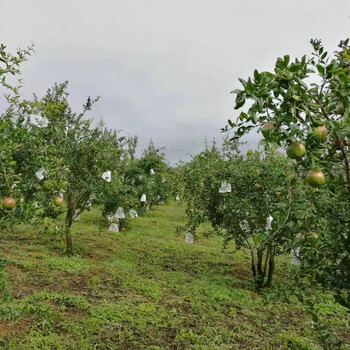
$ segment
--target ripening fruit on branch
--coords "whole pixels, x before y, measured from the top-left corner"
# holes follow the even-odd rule
[[[54,204],[57,206],[62,206],[64,202],[63,198],[60,197],[56,197],[54,200]]]
[[[304,235],[300,233],[296,236],[297,239],[303,241],[304,245],[306,243],[313,243],[317,241],[319,237],[318,233],[314,232],[312,232],[305,235]]]
[[[324,126],[320,126],[316,128],[315,127],[314,133],[315,137],[319,140],[321,141],[325,141],[327,138],[328,133],[328,129]]]
[[[276,123],[274,122],[267,122],[262,126],[261,130],[264,131],[273,131],[275,127]]]
[[[315,245],[317,242],[319,238],[319,237],[318,233],[314,232],[312,232],[310,233],[305,235],[304,242],[304,244],[308,246],[311,245]]]
[[[305,235],[304,235],[300,233],[298,234],[297,234],[295,238],[299,240],[305,240]]]
[[[312,187],[317,188],[321,186],[325,183],[325,177],[323,173],[323,172],[316,170],[309,172],[306,178],[307,183]]]
[[[342,115],[343,115],[345,111],[345,107],[344,107],[343,103],[339,103],[338,105],[337,103],[335,110],[335,114]]]
[[[7,210],[11,210],[15,208],[16,204],[16,202],[14,198],[10,197],[6,198],[5,198],[2,203],[3,208]]]
[[[288,147],[286,151],[288,157],[292,159],[299,160],[305,155],[306,151],[305,145],[299,142],[292,142]]]
[[[279,196],[280,198],[281,192],[275,192],[275,194],[278,198]]]
[[[316,241],[319,237],[318,233],[314,232],[313,232],[309,234],[305,237],[307,241]]]
[[[48,181],[45,181],[42,187],[44,187],[42,188],[49,191],[53,189],[53,184],[50,180],[46,180]]]
[[[267,137],[269,133],[274,131],[276,124],[275,122],[267,122],[261,127],[261,131],[264,137]]]
[[[254,186],[255,189],[257,190],[261,188],[260,184],[256,183]]]

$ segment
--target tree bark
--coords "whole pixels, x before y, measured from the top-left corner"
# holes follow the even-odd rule
[[[251,263],[252,273],[255,278],[256,275],[256,270],[255,263],[255,259],[253,250],[251,250]]]
[[[257,253],[258,260],[257,263],[257,285],[258,289],[262,288],[264,283],[264,278],[262,265],[263,263],[263,251],[258,250]]]
[[[273,286],[272,285],[272,281],[275,268],[274,253],[274,249],[272,249],[269,260],[269,266],[268,277],[266,286],[269,287]]]
[[[72,241],[71,231],[71,227],[72,225],[76,207],[74,202],[71,200],[69,200],[68,203],[68,209],[67,211],[65,223],[66,223],[66,235],[67,251],[69,257],[73,252]]]

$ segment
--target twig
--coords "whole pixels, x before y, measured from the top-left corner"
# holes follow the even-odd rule
[[[276,236],[277,236],[284,227],[286,224],[289,218],[291,212],[292,192],[292,186],[290,186],[288,190],[288,194],[287,198],[289,199],[289,206],[286,217],[285,218],[281,226],[266,240],[256,247],[256,249],[258,249],[264,245],[268,243]]]

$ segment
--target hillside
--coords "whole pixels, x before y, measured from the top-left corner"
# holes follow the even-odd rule
[[[282,257],[278,259],[277,275],[274,290],[257,293],[250,279],[249,255],[243,252],[235,252],[233,245],[222,251],[222,238],[205,234],[204,227],[193,245],[184,243],[184,234],[176,234],[176,227],[185,221],[184,209],[175,204],[169,204],[148,212],[146,217],[134,219],[126,231],[118,233],[112,233],[105,229],[100,232],[98,225],[100,214],[98,209],[83,213],[80,221],[73,226],[76,255],[70,258],[64,255],[64,239],[40,234],[28,226],[16,227],[13,233],[2,233],[0,243],[2,263],[6,265],[7,285],[4,293],[5,299],[0,309],[0,344],[4,350],[53,349],[101,350],[116,349],[221,349],[315,349],[336,348],[332,343],[334,334],[345,343],[350,343],[349,319],[345,310],[320,291],[308,289],[305,298],[315,304],[322,324],[332,325],[324,331],[316,331],[318,324],[313,326],[311,316],[306,310],[306,305],[291,294],[286,273],[289,259]],[[285,287],[278,288],[279,281],[284,281]],[[350,345],[342,345],[343,349],[350,349]]]

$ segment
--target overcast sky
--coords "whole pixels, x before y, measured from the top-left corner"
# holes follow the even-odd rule
[[[31,43],[35,43],[35,53],[23,66],[24,94],[27,98],[34,92],[41,95],[55,82],[69,81],[70,101],[77,112],[87,96],[102,95],[101,99],[90,114],[95,120],[103,119],[108,127],[123,130],[124,134],[137,134],[143,148],[152,137],[157,146],[165,146],[169,161],[173,164],[180,160],[189,160],[189,155],[202,151],[204,138],[221,138],[220,128],[224,126],[228,118],[235,118],[234,97],[229,92],[239,86],[238,77],[246,78],[256,68],[260,70],[272,69],[276,58],[288,54],[299,57],[310,52],[309,39],[321,38],[329,51],[334,51],[339,41],[350,36],[350,0],[289,0],[123,0],[69,0],[54,1],[48,0],[22,0],[10,1],[0,0],[1,15],[0,24],[0,41],[10,49],[23,48]],[[252,134],[248,139],[251,147],[257,144],[258,137]]]

